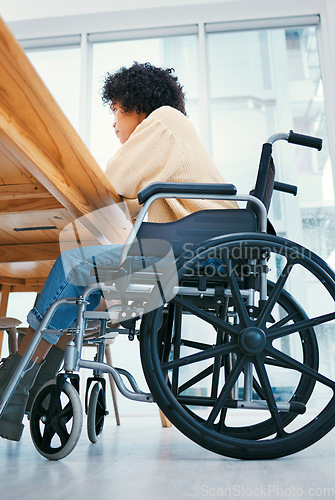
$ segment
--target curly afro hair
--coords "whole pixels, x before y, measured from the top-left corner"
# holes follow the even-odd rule
[[[104,85],[101,90],[102,99],[105,105],[112,105],[117,102],[125,112],[130,112],[135,110],[138,113],[145,113],[148,115],[156,109],[162,106],[167,105],[177,109],[186,115],[185,106],[185,97],[183,89],[176,76],[173,76],[174,68],[165,69],[153,66],[149,62],[143,63],[134,62],[132,66],[128,68],[123,67],[113,74],[107,73],[105,77]]]

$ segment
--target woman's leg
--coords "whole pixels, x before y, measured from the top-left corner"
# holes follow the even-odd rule
[[[98,269],[101,267],[117,268],[119,261],[123,245],[101,245],[103,246],[85,247],[79,249],[64,251],[56,261],[49,275],[33,309],[28,314],[27,320],[32,329],[36,330],[48,309],[56,300],[66,297],[79,297],[86,286],[96,283],[97,279],[95,273],[91,273],[94,267]],[[57,330],[66,328],[75,320],[77,309],[75,305],[63,305],[58,308],[53,315],[48,325],[48,329]],[[100,302],[101,294],[98,292],[90,295],[89,300],[88,310],[94,310]],[[59,336],[52,334],[47,334],[42,337],[50,343],[55,344],[58,342]]]

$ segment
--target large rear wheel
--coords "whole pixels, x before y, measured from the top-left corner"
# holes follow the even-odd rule
[[[319,439],[334,426],[335,390],[335,377],[327,360],[335,316],[334,308],[335,286],[334,274],[321,259],[300,246],[277,237],[258,235],[228,236],[204,246],[190,258],[185,256],[177,264],[179,285],[178,293],[169,304],[149,312],[143,318],[141,328],[141,358],[147,381],[155,399],[168,419],[186,435],[199,444],[217,453],[237,458],[256,459],[280,457],[301,450]],[[266,299],[261,300],[259,292],[263,273],[268,271],[268,291]],[[318,361],[318,343],[322,347],[320,369]],[[301,283],[308,283],[309,289],[301,287]],[[315,295],[315,301],[311,300],[310,289]],[[158,287],[152,294],[160,293]]]

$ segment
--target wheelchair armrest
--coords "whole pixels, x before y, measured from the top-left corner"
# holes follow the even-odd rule
[[[193,194],[198,196],[201,195],[236,195],[237,191],[236,187],[231,184],[198,183],[159,182],[153,183],[141,190],[138,194],[138,200],[141,205],[153,195],[163,193],[182,197],[183,193],[188,195]]]

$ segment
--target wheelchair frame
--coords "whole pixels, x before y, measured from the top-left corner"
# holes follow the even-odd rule
[[[59,299],[50,307],[35,333],[34,337],[3,395],[0,405],[0,416],[14,391],[43,335],[48,332],[47,326],[57,308],[69,304],[77,305],[77,315],[76,328],[66,330],[75,336],[66,349],[64,365],[65,374],[58,375],[56,384],[59,395],[69,379],[79,388],[79,376],[74,373],[83,368],[92,369],[98,383],[103,372],[111,374],[120,392],[128,399],[145,402],[155,402],[152,393],[142,392],[131,374],[126,370],[113,367],[103,362],[104,342],[118,333],[124,333],[133,337],[139,334],[135,329],[135,321],[140,316],[146,317],[144,308],[135,307],[132,318],[123,329],[107,328],[107,322],[110,317],[110,310],[105,312],[90,311],[86,310],[90,295],[99,290],[113,297],[119,298],[120,291],[115,284],[96,283],[87,287],[80,297]],[[279,238],[266,235],[267,225],[267,213],[273,188],[296,195],[296,187],[274,181],[274,171],[273,176],[262,181],[270,185],[270,200],[260,199],[256,195],[238,195],[235,186],[230,185],[158,183],[147,188],[138,196],[143,205],[126,242],[121,255],[120,268],[126,261],[128,254],[140,232],[145,217],[151,204],[161,197],[186,198],[199,198],[244,201],[256,208],[258,225],[254,239],[261,249],[264,241],[275,249]],[[243,398],[238,397],[236,382],[228,387],[232,396],[226,400],[227,407],[262,410],[268,410],[276,423],[277,430],[291,422],[291,416],[285,419],[282,414],[294,415],[292,419],[305,413],[305,403],[298,400],[293,396],[288,402],[276,402],[268,395],[255,401],[252,395],[257,385],[253,373],[253,350],[259,351],[265,347],[265,341],[259,329],[250,326],[240,330],[239,349],[244,352],[243,377]],[[237,427],[238,430],[229,430],[222,446],[212,441],[214,436],[204,439],[199,436],[203,430],[198,426],[203,424],[200,418],[189,410],[188,414],[176,407],[174,411],[177,415],[173,421],[174,413],[166,415],[183,432],[200,445],[218,453],[238,458],[273,458],[295,452],[306,446],[300,442],[287,450],[281,448],[268,451],[263,442],[259,446],[246,451],[238,450],[236,444],[229,442],[237,438],[239,446],[245,444],[247,431],[245,427]],[[36,396],[30,418],[34,420],[32,427],[32,432],[34,443],[39,452],[47,458],[55,460],[65,457],[71,452],[80,436],[81,424],[70,434],[70,438],[56,450],[42,447],[39,428],[34,411],[35,404],[43,391],[48,390],[49,385]],[[99,319],[101,323],[99,338],[95,341],[99,346],[96,361],[83,360],[81,356],[84,339],[85,323],[91,319]],[[206,287],[200,292],[199,286],[192,286],[185,284],[179,284],[173,288],[172,294],[177,305],[183,304],[181,297],[200,297],[212,302],[218,295],[216,286]],[[317,319],[308,321],[304,317],[304,313],[282,290],[276,299],[281,300],[285,307],[299,317],[299,321],[306,322],[306,334],[301,334],[302,343],[314,343],[314,335],[310,331],[313,325],[317,325]],[[270,137],[265,145],[272,145],[280,139],[321,150],[322,140],[289,132],[289,134],[276,134]],[[128,301],[140,297],[145,304],[155,292],[155,285],[150,283],[145,284],[127,283],[125,291]],[[269,296],[267,272],[268,254],[263,254],[259,261],[260,267],[258,292],[259,302],[265,304]],[[255,286],[238,290],[247,309],[243,309],[241,303],[236,305],[235,317],[246,315],[246,310],[254,315],[255,297]],[[245,238],[248,243],[255,233],[236,233],[232,235],[219,236],[205,242],[205,254],[212,244],[218,248],[225,244],[229,247],[229,239],[235,241],[239,238]],[[309,372],[315,369],[318,356],[312,357],[297,386],[306,388],[307,394],[302,400],[308,400],[315,384],[308,382]],[[151,384],[161,400],[163,411],[169,413],[169,408],[174,405],[171,388],[174,382],[167,386],[168,395],[161,396],[160,391],[165,391],[162,380],[160,388],[151,379]],[[327,288],[334,299],[335,289],[334,273],[325,265],[321,259],[313,254],[311,258],[313,266],[316,261],[326,273]],[[220,290],[220,305],[224,300],[227,304],[236,297],[237,280],[228,278],[229,285]],[[257,428],[262,424],[250,427],[250,439],[256,441],[260,435],[263,441],[274,429],[264,431]],[[158,363],[154,356],[144,352],[140,354],[146,365],[146,379],[150,378],[150,367]],[[159,349],[155,344],[155,340],[149,338],[147,322],[144,320],[144,333],[147,339],[144,343],[150,352]],[[76,397],[71,393],[70,397],[76,418],[80,422],[80,402],[73,402]],[[239,356],[231,353],[230,361],[232,373],[238,364]],[[176,394],[179,404],[187,406],[187,401],[194,401],[189,397]],[[102,420],[106,414],[104,390],[101,394],[102,411],[100,416]],[[92,442],[96,441],[103,426],[96,426],[97,433],[93,430]],[[178,273],[182,268],[182,278],[188,275],[184,273],[185,261],[181,256]],[[212,427],[216,426],[214,413],[215,403],[213,399],[209,404],[213,406]],[[154,322],[159,323],[159,313],[154,312],[150,314]],[[325,428],[331,429],[335,423],[328,417]],[[166,361],[174,372],[179,361],[172,362]],[[191,300],[187,306],[190,313],[195,307]],[[330,322],[335,318],[335,314],[328,314]],[[62,334],[64,330],[52,331],[52,333]],[[218,328],[222,328],[220,321],[216,320]],[[229,323],[225,324],[229,334],[230,328]],[[232,325],[230,336],[234,335],[234,329]],[[183,423],[191,418],[191,424]],[[127,380],[130,390],[124,381],[123,377]],[[269,428],[268,420],[263,426]],[[222,348],[218,344],[216,353]],[[197,403],[201,404],[201,398],[197,398]],[[305,249],[299,249],[304,256]],[[200,348],[199,359],[203,356]],[[259,378],[263,377],[259,368]],[[121,306],[114,306],[117,311]],[[268,355],[267,362],[272,359]],[[320,324],[325,321],[323,316]],[[213,317],[209,320],[215,323]],[[227,371],[227,381],[230,375]],[[95,408],[88,410],[94,412]],[[286,438],[285,433],[281,437]]]

